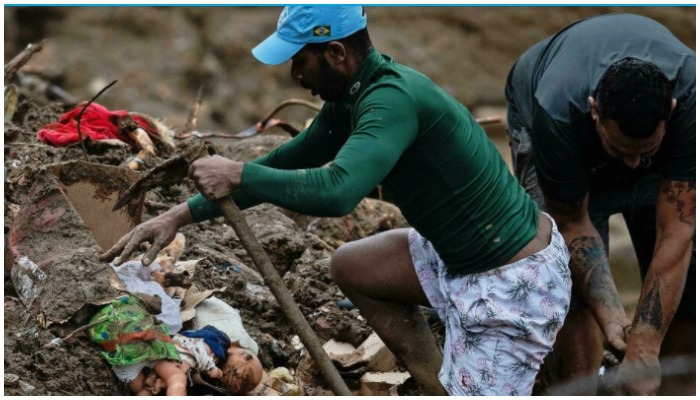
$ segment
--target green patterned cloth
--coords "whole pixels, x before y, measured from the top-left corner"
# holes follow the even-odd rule
[[[95,324],[89,331],[91,341],[101,346],[101,353],[111,365],[116,367],[129,366],[148,361],[155,361],[163,359],[180,360],[177,350],[170,340],[168,328],[147,311],[144,305],[136,296],[125,295],[113,300],[109,305],[99,311],[91,320],[91,324]]]

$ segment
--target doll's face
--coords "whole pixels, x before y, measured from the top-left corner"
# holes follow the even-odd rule
[[[233,344],[228,350],[228,356],[227,361],[222,369],[223,373],[222,382],[225,389],[231,394],[244,394],[249,392],[257,386],[262,379],[263,369],[259,359],[250,351]]]

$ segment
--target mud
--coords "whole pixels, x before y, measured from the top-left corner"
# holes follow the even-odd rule
[[[152,115],[178,132],[184,124],[200,85],[205,97],[199,116],[199,131],[236,133],[252,125],[283,100],[295,97],[308,99],[308,94],[291,83],[288,66],[262,67],[250,54],[250,49],[274,29],[279,7],[5,7],[5,63],[30,43],[47,37],[46,47],[21,70],[62,88],[78,101],[89,99],[114,78],[120,81],[97,101],[113,110],[122,109]],[[56,148],[37,142],[36,131],[55,120],[71,105],[35,88],[23,87],[15,115],[4,126],[4,219],[5,232],[4,373],[17,375],[21,383],[5,385],[5,395],[128,395],[94,345],[81,333],[56,345],[49,344],[79,328],[95,309],[81,305],[112,294],[106,264],[97,262],[100,247],[76,215],[64,220],[61,229],[13,229],[28,218],[49,220],[69,204],[27,211],[24,207],[30,201],[50,202],[65,189],[58,184],[43,186],[44,192],[32,192],[44,166],[86,158],[79,146]],[[636,12],[662,21],[691,48],[695,47],[695,7],[368,7],[370,32],[377,47],[401,62],[423,71],[477,114],[503,115],[503,82],[514,59],[529,46],[579,18],[610,12]],[[407,225],[400,212],[377,192],[344,218],[313,218],[264,204],[243,213],[321,341],[332,339],[358,345],[372,332],[356,309],[341,309],[337,303],[344,298],[327,271],[332,252],[343,243]],[[202,259],[192,282],[203,289],[225,288],[218,296],[240,310],[245,327],[260,346],[260,358],[266,371],[282,365],[297,373],[305,395],[331,394],[295,341],[295,335],[230,226],[219,219],[183,228],[187,243],[181,260]],[[63,276],[54,296],[71,296],[69,309],[62,302],[46,300],[40,304],[21,304],[17,295],[25,288],[10,279],[13,259],[8,238],[63,266],[53,271]],[[210,138],[220,155],[250,161],[289,139],[289,135],[274,127],[270,132],[242,140]],[[197,193],[191,182],[151,190],[145,197],[142,219],[147,220]],[[107,188],[97,196],[106,198],[124,190],[126,182],[120,173],[102,175],[78,168],[65,168],[59,173],[64,186],[90,177]],[[89,162],[123,168],[137,154],[133,148],[89,147]],[[278,116],[298,127],[315,114],[310,109],[290,107]],[[508,155],[503,123],[487,129],[504,156]],[[425,310],[439,344],[444,328]],[[351,389],[357,389],[358,372],[343,372]],[[51,325],[36,312],[38,306],[57,316]],[[409,381],[401,394],[419,394]],[[148,162],[153,166],[165,160],[165,154]]]

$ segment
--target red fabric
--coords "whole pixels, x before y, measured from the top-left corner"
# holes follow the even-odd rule
[[[135,142],[126,135],[122,134],[116,124],[118,118],[129,116],[143,129],[151,136],[158,137],[157,131],[148,120],[138,115],[131,114],[124,110],[110,111],[102,105],[93,102],[87,108],[81,118],[81,131],[83,139],[88,136],[93,140],[117,139],[135,146]],[[79,142],[77,127],[77,118],[85,104],[81,104],[63,114],[58,122],[46,125],[37,134],[37,138],[42,142],[51,144],[57,147],[63,147]]]

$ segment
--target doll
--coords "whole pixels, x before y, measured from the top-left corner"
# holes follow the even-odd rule
[[[173,337],[173,342],[180,356],[180,363],[169,359],[160,360],[153,365],[154,375],[141,371],[137,377],[129,383],[129,388],[132,393],[139,395],[146,395],[157,394],[165,387],[167,395],[186,396],[188,378],[192,371],[205,374],[219,382],[226,392],[233,395],[247,393],[260,383],[262,376],[262,366],[258,358],[249,350],[242,348],[236,344],[232,344],[226,334],[211,326],[207,326],[198,330],[185,331]]]

